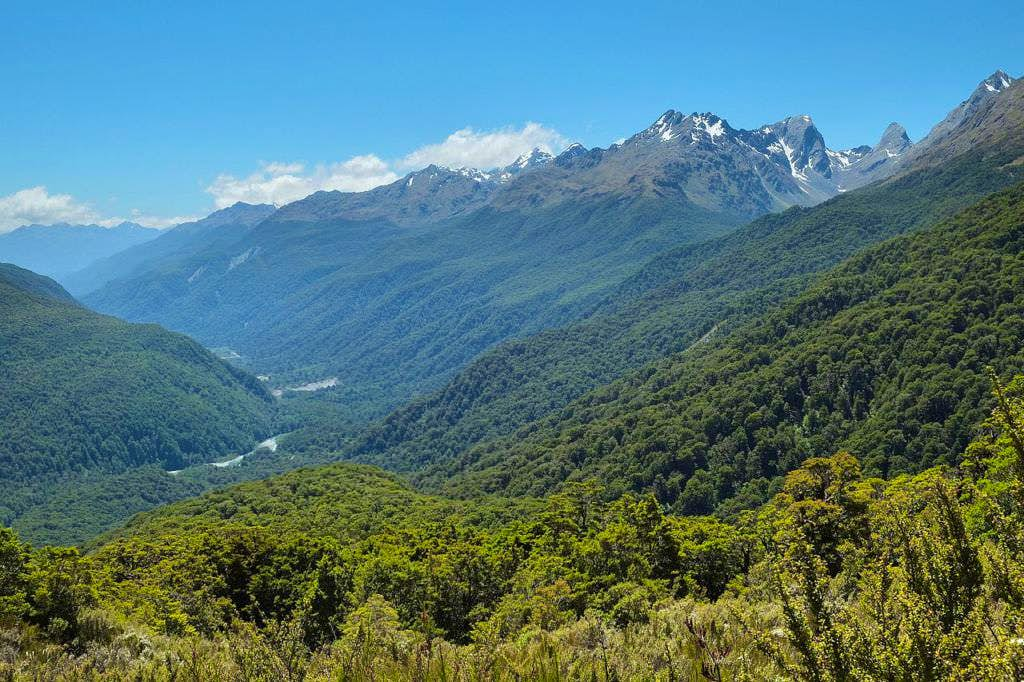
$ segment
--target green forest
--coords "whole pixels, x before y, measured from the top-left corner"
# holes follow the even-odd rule
[[[254,377],[217,359],[196,342],[153,325],[134,325],[95,313],[79,305],[57,283],[11,265],[0,266],[0,429],[0,483],[5,493],[0,502],[0,523],[8,525],[69,487],[77,487],[95,473],[118,474],[139,466],[157,465],[170,471],[247,449],[257,440],[270,434],[273,407],[270,395]]]
[[[1024,154],[1024,132],[1016,131],[997,148],[965,154],[937,167],[926,167],[807,209],[795,208],[759,219],[723,237],[692,246],[681,247],[656,258],[625,282],[583,321],[504,344],[473,362],[441,390],[399,409],[353,438],[351,429],[329,429],[316,422],[295,435],[295,446],[341,449],[348,458],[406,472],[458,458],[475,445],[506,435],[563,407],[593,389],[669,355],[685,351],[707,334],[723,338],[725,331],[774,308],[819,279],[832,277],[831,268],[860,250],[882,240],[929,227],[992,193],[1021,181],[1020,168],[1011,162]]]
[[[871,475],[888,476],[955,461],[988,405],[983,367],[991,363],[1003,370],[1021,367],[1024,332],[1024,186],[1019,185],[987,199],[934,228],[872,247],[829,273],[808,290],[721,340],[653,365],[634,376],[604,387],[508,438],[483,444],[418,476],[432,488],[461,491],[500,490],[517,494],[542,494],[565,481],[595,477],[615,484],[615,495],[631,490],[654,492],[661,501],[684,513],[708,513],[720,504],[762,502],[771,491],[771,481],[813,454],[847,448],[858,453]]]
[[[0,673],[9,679],[508,680],[747,680],[770,679],[841,680],[1015,679],[1024,674],[1020,633],[1024,620],[1024,376],[1004,387],[991,371],[995,407],[955,465],[884,479],[867,476],[853,454],[811,457],[786,475],[771,502],[731,518],[668,516],[653,495],[627,495],[608,503],[598,482],[575,483],[544,500],[484,500],[474,505],[416,493],[391,476],[356,464],[301,470],[268,482],[250,483],[145,515],[84,554],[73,548],[28,548],[9,530],[0,530],[0,617],[5,623]]]

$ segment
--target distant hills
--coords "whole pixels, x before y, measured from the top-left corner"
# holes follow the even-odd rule
[[[0,234],[0,262],[9,262],[59,280],[97,260],[156,238],[161,231],[126,222],[110,228],[93,225],[76,225],[64,224],[23,226],[12,231]]]
[[[62,282],[75,295],[82,296],[112,281],[127,278],[136,273],[145,272],[148,267],[165,267],[211,245],[236,239],[245,231],[275,212],[271,205],[252,205],[239,202],[233,206],[215,212],[200,220],[181,224],[163,232],[156,238],[146,243],[126,248],[120,251],[95,260],[62,278]]]

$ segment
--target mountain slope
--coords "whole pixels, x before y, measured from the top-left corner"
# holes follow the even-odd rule
[[[1005,95],[987,123],[996,144],[984,144],[941,165],[927,164],[888,182],[845,194],[814,208],[767,216],[717,240],[668,252],[652,261],[578,323],[503,345],[477,359],[438,392],[402,407],[352,441],[325,436],[322,428],[294,446],[338,450],[342,456],[405,471],[455,458],[474,444],[506,434],[561,407],[590,390],[658,358],[687,349],[707,335],[710,339],[806,287],[812,276],[873,243],[928,225],[1024,178],[1015,160],[1024,153],[1024,126],[1010,126],[999,136],[994,132],[1017,111],[1024,111],[1019,85]],[[902,132],[891,126],[881,144],[898,149]],[[976,125],[965,125],[960,134],[971,135]]]
[[[252,205],[239,202],[232,206],[215,212],[205,218],[194,222],[181,224],[163,232],[155,239],[136,246],[120,250],[66,275],[63,281],[68,290],[79,296],[89,293],[106,284],[127,278],[148,268],[164,268],[169,264],[222,242],[237,239],[239,235],[273,213],[275,207],[268,205]]]
[[[187,338],[151,325],[133,325],[91,312],[75,303],[56,283],[13,266],[0,266],[0,406],[0,482],[6,494],[0,504],[0,521],[9,525],[28,509],[42,503],[90,472],[111,474],[150,464],[172,469],[246,449],[269,432],[270,397],[256,379],[221,362]]]
[[[145,243],[158,237],[161,233],[157,230],[126,222],[114,227],[106,228],[95,225],[71,225],[65,224],[24,226],[7,233],[0,234],[0,262],[8,262],[62,281],[70,274],[96,261],[133,246]]]
[[[500,490],[510,494],[540,494],[566,481],[595,477],[610,484],[613,493],[633,489],[649,490],[682,512],[703,512],[730,501],[745,503],[765,497],[770,480],[795,467],[806,457],[847,449],[862,459],[868,472],[889,475],[952,461],[970,439],[972,429],[990,407],[984,365],[993,364],[999,371],[1018,370],[1024,362],[1024,225],[1024,184],[990,197],[932,229],[875,246],[826,274],[809,290],[703,350],[676,356],[591,394],[512,437],[479,446],[456,461],[430,471],[422,480],[434,487],[469,493]]]

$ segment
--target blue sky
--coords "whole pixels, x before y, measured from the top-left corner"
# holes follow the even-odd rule
[[[355,189],[386,180],[426,161],[491,160],[535,141],[554,147],[569,140],[604,146],[647,126],[666,109],[715,111],[736,127],[751,127],[797,113],[810,113],[833,149],[874,142],[889,121],[899,120],[916,140],[997,67],[1019,77],[1024,71],[1024,2],[777,3],[763,0],[744,4],[655,2],[581,3],[446,3],[444,11],[425,3],[5,3],[0,24],[0,79],[6,90],[0,122],[0,230],[23,217],[116,219],[135,215],[154,224],[205,213],[235,198],[267,196],[279,201],[321,185]]]

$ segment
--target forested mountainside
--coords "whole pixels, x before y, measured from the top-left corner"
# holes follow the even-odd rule
[[[94,262],[131,247],[151,241],[160,235],[160,231],[128,222],[109,228],[93,225],[26,225],[0,235],[0,262],[6,262],[60,280]]]
[[[250,484],[150,513],[85,556],[70,548],[31,549],[0,528],[0,616],[8,625],[0,671],[16,680],[33,676],[104,679],[136,679],[556,680],[794,679],[803,680],[948,679],[1015,679],[1024,674],[1024,656],[1017,640],[1024,613],[1021,547],[1024,543],[1024,376],[1005,387],[995,380],[995,410],[966,451],[960,468],[947,466],[887,481],[866,477],[848,452],[812,458],[788,474],[772,502],[732,520],[668,516],[651,494],[606,501],[598,483],[576,484],[545,500],[458,502],[417,494],[387,475],[351,463],[297,471],[272,481]]]
[[[697,245],[682,247],[654,259],[600,303],[592,314],[577,323],[504,344],[475,360],[439,391],[408,404],[352,439],[349,430],[333,432],[321,425],[297,434],[292,442],[297,449],[339,450],[344,457],[405,471],[453,459],[478,442],[509,434],[517,428],[562,407],[588,391],[655,360],[685,350],[703,339],[723,336],[728,329],[804,289],[818,274],[869,244],[923,227],[966,207],[986,195],[1024,179],[1018,159],[1024,157],[1024,91],[1019,84],[1005,91],[985,88],[988,78],[966,104],[955,110],[927,139],[968,151],[939,163],[934,156],[920,156],[894,179],[839,196],[816,207],[763,217],[728,235]],[[973,148],[959,139],[980,140]]]
[[[392,184],[362,193],[321,192],[284,207],[231,243],[213,245],[173,263],[160,262],[90,293],[84,300],[96,309],[137,321],[155,321],[194,336],[209,347],[230,349],[248,369],[269,375],[274,386],[338,378],[329,398],[367,417],[438,386],[477,355],[504,340],[563,325],[587,313],[649,259],[672,248],[718,236],[756,216],[794,204],[812,204],[867,180],[853,173],[870,150],[890,161],[871,162],[874,175],[889,173],[910,142],[890,130],[874,149],[838,153],[828,149],[809,117],[793,117],[754,131],[735,130],[715,115],[668,112],[647,129],[607,149],[585,149],[576,144],[556,157],[536,152],[503,169],[488,172],[427,167]]]
[[[956,461],[989,404],[983,368],[990,363],[1002,372],[1023,366],[1024,357],[1024,185],[1018,184],[927,230],[870,248],[828,273],[805,292],[708,346],[655,364],[630,377],[597,390],[511,436],[477,446],[455,460],[440,463],[418,478],[427,487],[471,495],[483,490],[514,495],[546,493],[570,481],[594,478],[606,482],[612,496],[632,490],[653,492],[661,502],[680,512],[699,513],[742,507],[766,499],[781,476],[813,454],[847,449],[861,459],[868,474],[890,476]]]
[[[153,463],[171,470],[249,448],[269,433],[272,398],[255,378],[219,360],[190,339],[152,325],[135,325],[91,312],[80,305],[54,281],[7,264],[0,265],[0,439],[0,480],[5,494],[0,502],[0,519],[5,525],[16,524],[20,515],[60,493],[62,487],[91,472],[116,473]]]
[[[642,197],[627,201],[607,199],[521,213],[482,209],[471,217],[409,228],[382,221],[281,222],[273,217],[247,232],[241,241],[224,248],[211,247],[171,269],[112,284],[83,299],[94,308],[133,320],[150,320],[189,333],[210,347],[227,347],[241,355],[240,362],[280,386],[339,377],[333,398],[370,415],[437,384],[481,351],[511,336],[556,326],[580,315],[648,258],[678,243],[702,239],[736,226],[737,221],[669,198]]]
[[[242,233],[267,217],[275,210],[273,206],[239,203],[215,212],[200,220],[177,225],[161,233],[157,238],[143,244],[121,249],[105,257],[79,267],[60,278],[65,287],[76,296],[83,296],[109,283],[130,278],[133,274],[145,271],[149,268],[164,269],[181,260],[219,244],[237,240]]]

